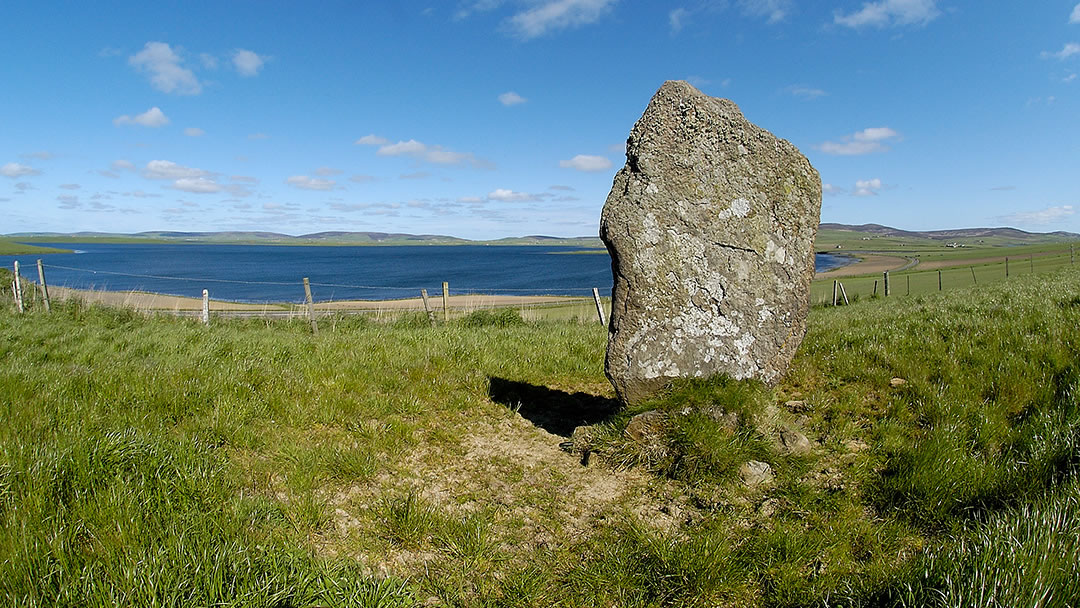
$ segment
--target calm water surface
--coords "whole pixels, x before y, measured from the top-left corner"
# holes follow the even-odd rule
[[[478,293],[506,295],[589,295],[594,286],[609,295],[612,280],[609,256],[605,254],[569,254],[567,247],[458,245],[454,246],[367,246],[359,247],[175,244],[66,244],[52,246],[77,250],[71,254],[0,256],[0,264],[10,269],[14,260],[20,261],[22,276],[37,281],[36,258],[42,257],[48,284],[75,288],[120,291],[144,291],[201,298],[202,289],[208,289],[213,299],[247,302],[299,302],[303,300],[302,277],[309,277],[315,301],[417,297],[422,287],[434,295],[441,293],[441,281],[449,281],[451,294]],[[817,253],[816,266],[819,271],[851,263],[848,257]]]

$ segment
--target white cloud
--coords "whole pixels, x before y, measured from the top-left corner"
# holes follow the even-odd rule
[[[0,175],[13,179],[16,178],[29,175],[40,175],[40,171],[29,166],[18,163],[8,163],[0,167]]]
[[[889,148],[883,143],[893,139],[899,138],[900,134],[891,128],[885,127],[873,127],[857,132],[850,136],[846,136],[839,142],[827,141],[816,147],[826,154],[839,155],[862,155],[885,151]]]
[[[56,156],[50,152],[46,151],[39,151],[21,155],[24,158],[42,160],[50,160]]]
[[[135,165],[130,161],[121,159],[112,162],[110,166],[113,170],[120,170],[135,171]]]
[[[739,4],[744,14],[749,16],[758,17],[766,17],[769,23],[776,23],[783,20],[792,9],[792,0],[739,0]]]
[[[152,86],[163,92],[187,95],[195,95],[201,92],[202,86],[192,71],[182,66],[181,58],[167,43],[159,42],[147,42],[143,50],[129,58],[129,64],[138,70],[149,74]]]
[[[845,190],[832,184],[828,183],[822,183],[822,189],[823,195],[827,196],[840,194],[845,192]]]
[[[336,185],[336,181],[314,178],[304,175],[297,175],[287,178],[286,183],[293,186],[301,189],[322,191],[326,191],[334,189]]]
[[[800,97],[804,99],[811,100],[827,95],[825,91],[821,89],[800,85],[792,85],[787,87],[786,91],[793,96]]]
[[[406,141],[400,141],[396,143],[382,145],[376,153],[380,156],[408,156],[434,164],[447,165],[455,165],[467,163],[479,168],[491,168],[491,163],[477,158],[470,153],[457,152],[439,145],[433,145],[425,144],[413,139]]]
[[[113,124],[117,126],[130,125],[136,125],[154,128],[160,127],[169,124],[170,120],[159,108],[155,106],[143,113],[134,116],[126,115],[119,116],[113,120]]]
[[[526,40],[542,36],[552,31],[587,25],[599,20],[618,0],[544,0],[543,2],[510,18],[509,23],[510,29],[518,36]]]
[[[202,64],[205,68],[213,70],[213,69],[217,69],[219,62],[218,58],[212,54],[206,53],[200,53],[199,57]]]
[[[242,76],[255,76],[264,65],[267,58],[266,56],[261,56],[252,51],[244,49],[237,49],[233,54],[231,59],[234,67]]]
[[[482,13],[491,11],[497,8],[501,5],[503,0],[476,0],[461,4],[452,17],[456,20],[460,20],[465,19],[475,13]]]
[[[166,160],[153,160],[148,162],[142,173],[143,177],[150,179],[172,180],[189,179],[193,179],[210,176],[210,172],[201,169],[188,167]]]
[[[203,135],[206,133],[203,129],[195,127],[189,127],[184,129],[184,135],[191,137],[198,137]]]
[[[669,26],[672,33],[679,33],[684,26],[683,21],[689,13],[686,8],[680,7],[669,12]]]
[[[499,188],[491,192],[487,196],[488,200],[504,202],[526,202],[540,200],[537,196],[532,194]]]
[[[191,193],[207,194],[221,192],[222,186],[210,179],[203,177],[198,177],[190,178],[186,177],[184,178],[176,179],[170,188]]]
[[[498,101],[505,106],[511,106],[525,103],[527,99],[512,91],[511,91],[498,95]]]
[[[1073,205],[1062,205],[1060,206],[1052,206],[1041,210],[1028,212],[1019,212],[997,218],[1007,223],[1022,225],[1045,225],[1055,223],[1076,214]]]
[[[940,12],[936,6],[936,0],[882,0],[875,2],[865,2],[860,10],[844,15],[838,12],[834,14],[834,23],[848,27],[857,28],[872,26],[881,28],[891,26],[916,25],[925,25],[939,16]]]
[[[1069,24],[1080,24],[1080,3],[1078,3],[1073,9],[1070,15],[1069,20]]]
[[[569,168],[586,172],[597,172],[606,170],[612,168],[612,163],[607,157],[592,155],[583,155],[579,154],[568,160],[559,160],[559,166],[563,168]]]
[[[373,181],[377,178],[374,176],[363,174],[356,174],[349,177],[349,180],[358,183],[365,183]]]
[[[330,167],[319,167],[313,172],[317,175],[322,176],[329,176],[342,174],[344,172],[342,170]]]
[[[69,183],[67,184],[61,184],[57,187],[64,189],[69,190],[77,190],[81,188],[80,184]]]
[[[879,190],[884,186],[879,178],[874,178],[869,180],[857,180],[852,195],[861,197],[866,196],[873,196],[877,195]]]
[[[377,136],[373,134],[369,134],[358,139],[355,143],[357,145],[365,145],[380,146],[388,144],[389,140],[380,136]]]
[[[1065,44],[1062,50],[1057,52],[1051,52],[1045,51],[1041,53],[1041,57],[1045,59],[1048,58],[1055,58],[1061,60],[1066,59],[1074,55],[1080,54],[1080,43],[1072,42]]]

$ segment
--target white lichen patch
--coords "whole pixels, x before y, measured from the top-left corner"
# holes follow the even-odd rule
[[[750,213],[751,209],[750,201],[744,198],[738,198],[731,202],[728,208],[722,211],[718,215],[718,219],[725,220],[733,217],[744,218]]]

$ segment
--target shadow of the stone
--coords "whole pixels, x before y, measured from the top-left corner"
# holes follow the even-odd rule
[[[598,424],[609,418],[619,410],[620,404],[618,400],[579,392],[571,393],[542,386],[495,377],[489,377],[489,396],[493,401],[516,411],[524,418],[548,432],[568,439],[576,426]]]

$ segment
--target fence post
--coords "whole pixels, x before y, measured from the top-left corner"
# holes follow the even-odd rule
[[[906,295],[910,296],[910,274],[906,276],[906,277],[907,288]]]
[[[850,305],[848,298],[846,294],[846,291],[842,283],[843,282],[838,282],[840,291],[845,305]]]
[[[19,298],[18,289],[16,285],[17,278],[16,280],[13,280],[11,287],[12,288],[13,298],[19,311],[22,312],[21,305]]]
[[[449,319],[449,314],[448,301],[449,295],[448,282],[443,281],[442,286],[442,290],[443,310],[444,322],[447,322]]]
[[[313,334],[317,334],[318,332],[317,324],[311,291],[308,277],[304,277],[303,282],[306,304],[309,320]]]
[[[1030,271],[1033,275],[1034,272],[1033,263],[1033,254],[1029,256],[1030,266]]]
[[[599,319],[600,325],[605,325],[606,321],[602,306],[601,299],[597,288],[593,287],[592,291]]]
[[[973,266],[970,267],[970,268],[972,275],[974,284],[977,285],[977,278]]]
[[[1070,244],[1070,264],[1074,264],[1075,262],[1075,256],[1074,245]]]
[[[1009,258],[1005,256],[1005,277],[1009,279]]]
[[[884,291],[883,292],[885,297],[888,297],[890,294],[890,287],[889,272],[885,271],[883,274],[883,287]]]
[[[42,291],[45,310],[46,312],[50,312],[51,308],[47,285],[43,268],[42,260],[38,258],[37,265],[40,285]]]
[[[429,321],[430,325],[434,326],[435,322],[434,314],[430,307],[429,303],[428,294],[426,289],[422,289],[421,294],[425,311]]]
[[[834,280],[833,284],[832,301],[832,306],[837,306],[838,290],[838,281]]]
[[[14,263],[14,289],[17,307],[19,313],[24,313],[24,302],[20,276],[20,266],[17,260]]]
[[[202,292],[202,308],[201,319],[204,325],[209,325],[209,301],[208,290],[204,289]]]
[[[943,290],[942,289],[942,274],[941,270],[937,270],[938,277],[938,281],[939,291]]]

